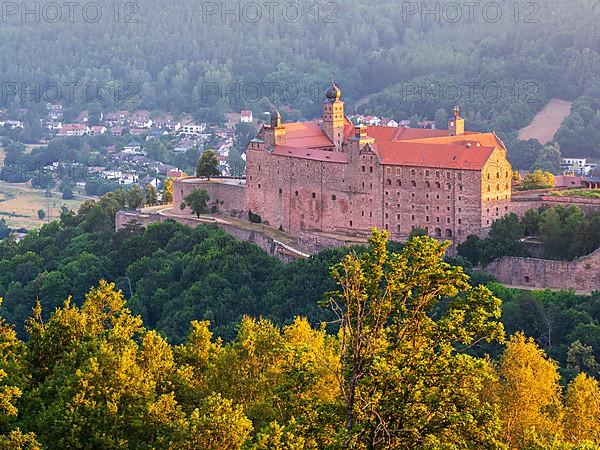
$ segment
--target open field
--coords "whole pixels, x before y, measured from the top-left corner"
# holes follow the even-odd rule
[[[81,197],[77,197],[72,200],[63,200],[61,194],[57,192],[52,192],[52,197],[46,199],[44,191],[28,187],[25,183],[16,184],[0,182],[0,218],[5,219],[8,225],[13,228],[25,228],[30,229],[39,227],[46,222],[58,219],[60,215],[60,209],[63,205],[70,209],[77,210],[79,206],[85,199]],[[43,221],[38,218],[38,210],[43,208],[46,212],[46,217]]]
[[[572,102],[565,101],[557,99],[552,99],[534,118],[530,124],[519,131],[518,138],[522,140],[537,139],[542,145],[552,140],[564,120],[569,114],[571,110]]]

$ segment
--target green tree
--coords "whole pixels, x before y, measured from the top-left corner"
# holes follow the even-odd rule
[[[206,150],[201,154],[197,164],[196,171],[196,177],[205,177],[209,178],[212,176],[217,176],[221,175],[219,168],[219,164],[216,153],[212,150]]]
[[[440,108],[436,110],[435,117],[435,128],[439,130],[442,130],[447,129],[448,125],[448,120],[449,116],[448,112],[444,109]]]
[[[172,203],[173,201],[173,179],[171,178],[167,178],[164,182],[161,197],[162,202],[166,204]]]
[[[127,199],[127,209],[138,209],[143,207],[145,198],[144,193],[139,185],[135,185],[126,191]]]
[[[199,218],[201,214],[207,213],[208,209],[208,202],[210,199],[209,195],[207,191],[202,189],[195,189],[187,195],[184,199],[180,206],[181,210],[188,208]]]
[[[554,176],[549,172],[536,169],[535,171],[530,173],[525,176],[522,182],[518,187],[519,190],[526,190],[545,189],[554,187]]]
[[[540,229],[540,237],[544,246],[544,256],[550,259],[571,259],[575,254],[576,239],[578,232],[584,223],[584,215],[581,209],[575,206],[571,206],[567,208],[559,206],[544,211],[541,216]]]
[[[145,204],[153,206],[157,204],[158,204],[158,197],[157,192],[155,188],[152,184],[147,184],[144,188],[144,194]]]
[[[482,258],[480,252],[481,254],[481,240],[478,236],[474,235],[469,235],[466,240],[459,245],[457,249],[459,255],[465,258],[470,261],[472,265],[477,266],[480,262]]]
[[[513,213],[511,213],[494,222],[486,239],[479,241],[479,250],[480,260],[482,264],[486,264],[495,259],[506,255],[515,256],[527,256],[527,251],[520,239],[524,236],[524,227],[517,215]]]
[[[351,253],[332,269],[332,275],[341,288],[328,296],[330,305],[340,318],[341,372],[341,389],[346,407],[344,442],[355,448],[405,448],[416,444],[428,447],[453,445],[459,447],[496,446],[499,427],[493,404],[482,399],[483,387],[494,377],[486,361],[458,352],[457,347],[469,347],[482,340],[493,342],[503,340],[503,326],[494,320],[500,316],[500,301],[485,287],[471,287],[462,269],[443,262],[442,257],[448,245],[427,237],[415,237],[409,241],[399,254],[387,252],[387,232],[373,231],[368,251],[360,255]],[[442,312],[437,309],[442,296],[449,298]]]
[[[44,209],[39,209],[37,212],[37,213],[39,220],[44,220],[46,216],[46,213]]]
[[[532,168],[544,171],[551,173],[560,173],[560,166],[561,156],[560,147],[558,143],[550,143],[543,146],[542,147],[538,156],[534,163],[533,162]]]
[[[62,191],[62,196],[63,200],[69,200],[74,198],[73,191],[71,187],[71,186],[68,185],[64,187]]]
[[[9,226],[6,224],[6,220],[4,219],[0,219],[0,240],[1,240],[9,236],[11,231]]]

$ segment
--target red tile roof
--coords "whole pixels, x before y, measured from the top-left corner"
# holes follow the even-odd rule
[[[494,150],[494,147],[474,147],[468,148],[463,145],[456,145],[452,144],[446,145],[409,142],[380,142],[373,145],[376,152],[380,158],[381,164],[388,165],[396,165],[441,168],[447,168],[471,170],[480,170]]]
[[[345,153],[322,150],[302,148],[278,145],[274,147],[272,154],[280,156],[286,156],[295,158],[315,160],[328,162],[343,163],[348,163],[348,155]]]
[[[312,148],[331,146],[332,142],[322,130],[320,124],[314,120],[310,122],[299,122],[282,124],[286,132],[286,147]]]
[[[380,158],[382,164],[452,168],[470,170],[480,170],[489,158],[494,149],[502,145],[498,138],[492,133],[479,133],[467,132],[461,136],[449,136],[447,130],[377,127],[367,127],[367,134],[375,140],[374,149]]]
[[[421,166],[451,168],[470,170],[480,170],[489,158],[494,149],[502,146],[500,140],[492,133],[465,132],[463,136],[449,136],[447,130],[437,130],[416,128],[400,128],[380,126],[367,126],[367,134],[375,140],[373,148],[380,158],[382,164],[391,165]],[[348,162],[348,154],[316,149],[331,147],[332,143],[322,130],[321,124],[317,121],[282,124],[286,131],[286,145],[275,146],[272,154],[313,160],[337,162]],[[346,139],[354,135],[354,124],[346,118],[344,133]]]

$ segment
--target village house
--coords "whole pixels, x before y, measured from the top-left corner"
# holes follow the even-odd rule
[[[107,128],[105,126],[95,125],[89,127],[89,134],[93,136],[104,134],[107,132]]]
[[[195,136],[199,135],[203,133],[206,127],[206,124],[205,124],[187,123],[189,124],[182,125],[179,129],[179,135]]]
[[[382,126],[391,127],[397,127],[400,125],[395,120],[387,118],[382,118],[381,121],[380,125]]]
[[[112,127],[125,125],[126,122],[129,115],[129,111],[119,111],[115,112],[107,112],[104,118],[104,121],[108,127]]]
[[[152,127],[153,123],[152,119],[150,117],[150,112],[143,110],[138,110],[130,114],[128,118],[128,123],[131,128],[138,129],[148,129]]]
[[[60,121],[63,117],[63,105],[59,104],[50,104],[52,105],[48,105],[48,118],[52,121]]]
[[[111,127],[110,130],[111,135],[116,137],[121,136],[124,134],[124,127]]]
[[[79,123],[67,123],[62,125],[58,132],[57,136],[82,136],[88,133],[88,129],[87,125]]]
[[[154,124],[157,128],[164,129],[169,131],[176,132],[180,129],[181,123],[173,118],[173,116],[169,114],[165,114],[158,117],[154,120]]]
[[[46,124],[46,128],[53,131],[59,130],[61,129],[63,124],[59,121],[47,121]]]
[[[251,110],[242,110],[240,116],[240,122],[243,123],[252,123],[253,121],[253,114]]]

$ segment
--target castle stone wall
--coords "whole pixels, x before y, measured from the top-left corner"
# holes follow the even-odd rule
[[[184,178],[173,181],[173,202],[174,208],[179,208],[185,197],[195,189],[202,189],[207,191],[210,198],[209,207],[216,205],[219,211],[237,215],[243,215],[246,211],[246,197],[245,180],[232,178],[217,178],[209,180],[197,178]],[[189,207],[183,210],[189,213]]]
[[[572,261],[557,261],[532,258],[504,257],[494,261],[487,266],[484,271],[493,275],[502,283],[513,286],[540,289],[572,289],[582,292],[591,292],[595,290],[600,290],[600,248],[593,253]]]

